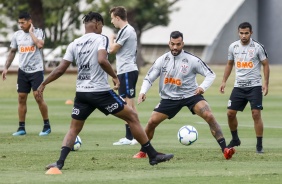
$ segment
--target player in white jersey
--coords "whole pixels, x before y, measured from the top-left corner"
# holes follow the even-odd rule
[[[223,93],[226,85],[226,82],[232,71],[233,65],[235,65],[235,70],[236,76],[233,90],[231,94],[230,98],[228,102],[228,107],[227,114],[229,127],[231,131],[232,136],[232,140],[228,146],[239,146],[241,142],[238,136],[237,127],[238,129],[237,111],[243,111],[249,101],[250,103],[252,113],[252,117],[254,121],[254,126],[256,134],[257,139],[256,150],[257,153],[264,153],[262,142],[263,136],[263,122],[261,116],[261,110],[263,109],[262,102],[262,97],[268,94],[269,74],[270,72],[268,58],[266,51],[262,45],[256,41],[251,38],[252,32],[252,28],[251,23],[245,22],[238,25],[238,32],[240,40],[234,42],[229,46],[228,55],[228,61],[225,70],[221,86],[220,87],[220,92]],[[263,65],[264,81],[262,86],[261,67]]]
[[[173,156],[173,154],[169,154],[161,155],[154,149],[140,123],[137,115],[129,105],[111,89],[107,78],[107,74],[111,75],[114,85],[114,89],[118,89],[120,83],[117,76],[114,71],[107,58],[108,42],[108,38],[101,34],[104,21],[101,15],[95,12],[90,12],[82,18],[85,25],[85,34],[78,38],[68,45],[66,52],[59,66],[53,70],[47,78],[41,84],[38,89],[38,96],[41,96],[46,85],[51,82],[62,76],[73,61],[76,61],[78,69],[78,74],[76,86],[76,93],[74,105],[72,113],[72,119],[69,131],[67,133],[63,141],[60,157],[57,162],[46,166],[46,170],[53,167],[63,168],[65,160],[74,144],[76,138],[82,129],[87,118],[96,109],[98,109],[106,115],[111,114],[127,122],[131,129],[133,134],[140,143],[149,153],[149,163],[153,165],[170,160]]]
[[[48,108],[43,98],[36,98],[36,91],[39,85],[40,85],[44,78],[43,58],[42,57],[41,50],[44,45],[44,34],[42,30],[38,28],[33,27],[31,17],[28,13],[24,12],[19,15],[18,23],[22,29],[14,33],[11,43],[11,47],[2,75],[3,80],[5,80],[8,69],[13,61],[17,51],[19,52],[19,64],[17,84],[18,98],[18,105],[19,127],[17,132],[13,133],[13,136],[20,136],[26,134],[25,126],[25,122],[27,109],[27,101],[28,95],[32,88],[34,97],[37,103],[41,113],[44,123],[43,130],[39,134],[39,136],[45,136],[51,133],[51,129],[48,116]]]
[[[127,13],[125,8],[121,6],[111,8],[110,12],[111,16],[111,22],[116,28],[120,29],[117,34],[117,36],[113,35],[110,40],[110,48],[109,53],[116,53],[116,64],[117,74],[120,81],[120,87],[118,90],[120,96],[125,99],[126,103],[133,108],[133,110],[137,113],[134,100],[135,98],[136,85],[138,78],[138,70],[136,62],[137,50],[137,36],[135,31],[133,27],[128,23],[127,18]],[[129,126],[125,121],[125,126],[126,132],[125,137],[112,144],[114,145],[134,145],[138,143],[133,137]]]
[[[173,118],[183,107],[187,107],[193,114],[196,114],[204,119],[208,124],[212,134],[220,146],[225,158],[230,159],[235,152],[235,148],[227,148],[224,136],[220,127],[212,113],[211,109],[209,105],[202,95],[212,84],[216,76],[214,72],[199,58],[183,50],[184,45],[182,32],[175,31],[171,33],[169,42],[170,52],[165,53],[157,59],[149,70],[143,82],[138,99],[138,104],[145,101],[147,92],[155,80],[159,77],[159,93],[161,100],[152,113],[145,129],[147,135],[150,140],[153,139],[155,129],[163,120]],[[141,148],[140,152],[133,156],[133,158],[146,158],[146,150]],[[197,73],[205,77],[204,81],[199,85],[197,84],[196,79]]]

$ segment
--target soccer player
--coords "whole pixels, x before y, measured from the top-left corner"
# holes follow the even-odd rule
[[[169,47],[171,51],[164,54],[157,59],[149,70],[143,82],[138,99],[138,104],[146,100],[146,94],[155,80],[159,77],[159,92],[161,99],[160,103],[155,108],[146,126],[145,131],[149,139],[153,139],[154,133],[157,126],[164,120],[173,118],[183,107],[187,107],[193,114],[196,114],[205,120],[209,125],[211,133],[218,143],[226,159],[230,159],[235,152],[234,147],[228,148],[226,147],[226,143],[220,126],[213,115],[209,105],[202,95],[212,84],[216,76],[214,72],[199,58],[183,50],[184,45],[182,32],[174,31],[170,35]],[[140,152],[133,156],[133,158],[145,158],[147,153],[145,149],[141,148]],[[205,77],[204,81],[199,85],[197,84],[196,79],[197,73]]]
[[[269,77],[270,70],[269,65],[268,56],[265,49],[263,45],[256,41],[251,38],[252,32],[252,27],[250,23],[245,22],[238,25],[238,32],[240,40],[234,42],[229,46],[228,55],[228,59],[227,64],[225,68],[223,79],[220,88],[220,92],[224,94],[224,91],[228,77],[229,77],[234,64],[236,76],[234,86],[228,102],[227,111],[228,122],[230,130],[232,135],[232,139],[228,147],[240,146],[241,142],[239,138],[237,128],[238,128],[237,111],[243,111],[249,101],[250,103],[252,113],[252,117],[254,121],[254,127],[256,134],[257,139],[256,150],[257,153],[264,153],[262,142],[263,136],[263,122],[261,116],[261,110],[263,109],[262,102],[263,94],[265,97],[268,93]],[[263,67],[264,78],[264,82],[262,86],[261,68],[261,64]]]
[[[18,23],[22,30],[15,32],[12,38],[11,44],[11,48],[8,55],[2,74],[2,79],[5,80],[8,69],[15,57],[17,51],[19,51],[19,64],[17,84],[18,98],[18,107],[19,127],[17,131],[11,135],[16,136],[21,136],[26,134],[25,123],[27,108],[27,101],[28,95],[32,88],[34,97],[37,103],[43,119],[44,123],[43,130],[39,134],[39,136],[45,136],[51,133],[51,129],[49,120],[48,115],[48,108],[43,98],[36,98],[36,91],[38,87],[44,79],[44,74],[43,59],[41,50],[44,45],[44,40],[45,36],[42,30],[33,26],[30,14],[26,12],[20,14],[18,19]]]
[[[76,61],[78,69],[78,75],[76,85],[76,93],[72,115],[72,119],[70,128],[66,134],[62,144],[61,153],[57,162],[47,165],[46,169],[54,167],[61,169],[63,168],[65,160],[74,144],[76,137],[82,129],[87,118],[96,109],[98,109],[106,115],[111,114],[127,122],[129,125],[134,136],[142,146],[148,153],[149,157],[149,163],[153,165],[170,160],[173,156],[173,154],[160,154],[154,149],[140,123],[136,112],[119,97],[110,87],[108,80],[108,75],[111,75],[114,85],[114,89],[118,89],[120,83],[118,78],[112,67],[107,59],[108,42],[108,38],[101,34],[104,21],[100,13],[90,12],[82,18],[85,25],[85,34],[69,44],[63,59],[58,67],[54,69],[38,88],[38,96],[41,96],[46,85],[63,75],[72,62]]]
[[[113,35],[110,38],[110,48],[109,52],[116,54],[116,63],[117,75],[119,79],[120,83],[120,87],[118,90],[119,95],[124,98],[127,104],[132,107],[133,110],[137,113],[134,100],[135,98],[136,85],[138,78],[138,69],[136,64],[137,48],[137,36],[135,31],[133,27],[128,23],[127,18],[127,12],[125,8],[121,6],[110,8],[111,22],[115,27],[119,29],[117,36]],[[125,128],[126,130],[125,137],[120,139],[118,142],[113,143],[113,145],[134,145],[139,143],[134,138],[131,132],[129,125],[125,121]]]

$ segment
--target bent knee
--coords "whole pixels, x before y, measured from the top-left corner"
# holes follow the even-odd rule
[[[227,114],[228,119],[232,119],[236,117],[236,113],[231,111],[228,111]]]
[[[261,114],[260,111],[256,110],[257,111],[252,111],[252,115],[253,119],[257,119],[261,118]]]

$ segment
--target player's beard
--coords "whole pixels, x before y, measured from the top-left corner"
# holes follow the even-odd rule
[[[244,38],[246,39],[241,39],[241,43],[244,45],[247,45],[250,41],[250,39],[248,39]]]
[[[175,56],[179,55],[180,54],[180,50],[174,49],[175,50],[171,50],[172,55]]]

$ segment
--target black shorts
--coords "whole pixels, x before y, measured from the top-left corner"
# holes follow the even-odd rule
[[[18,72],[17,87],[17,91],[20,93],[30,93],[32,87],[33,92],[34,91],[38,90],[37,89],[43,81],[44,79],[44,73],[43,71],[39,71],[34,73],[26,73],[23,71],[19,69]]]
[[[120,74],[119,73],[118,78],[120,82],[120,86],[118,90],[119,95],[123,98],[133,98],[135,97],[136,89],[136,85],[138,78],[139,71],[131,71],[131,72]]]
[[[263,109],[262,102],[262,87],[260,86],[255,86],[257,87],[252,87],[242,88],[234,87],[230,96],[230,99],[229,99],[227,108],[233,110],[239,111],[243,111],[246,106],[247,103],[250,102],[251,109],[258,109],[262,110]]]
[[[74,101],[74,105],[72,113],[72,118],[78,120],[86,120],[89,115],[97,108],[106,115],[110,114],[114,114],[119,112],[124,109],[124,104],[126,104],[127,103],[112,90],[108,90],[110,91],[98,92],[76,92],[76,96]]]
[[[155,107],[154,111],[162,113],[168,115],[168,119],[170,119],[174,117],[184,106],[188,107],[188,109],[193,113],[191,114],[195,114],[195,112],[193,110],[194,107],[199,101],[204,100],[205,100],[203,96],[201,95],[196,95],[191,97],[179,100],[161,99],[160,103]]]

